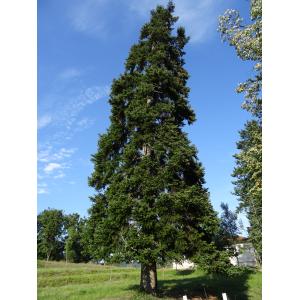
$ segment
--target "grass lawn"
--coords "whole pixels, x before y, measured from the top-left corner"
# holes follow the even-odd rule
[[[257,300],[261,299],[261,272],[245,271],[243,275],[233,278],[215,277],[213,278],[200,270],[192,271],[178,271],[170,269],[158,269],[158,279],[159,293],[158,298],[141,293],[138,289],[140,270],[133,268],[125,268],[95,265],[93,264],[75,264],[60,262],[50,262],[38,261],[38,299],[41,300],[51,299],[55,300],[66,299],[74,300],[123,299],[141,300],[166,299],[182,299],[182,295],[187,295],[189,299],[206,299],[213,300],[222,299],[221,293],[226,292],[230,300]]]

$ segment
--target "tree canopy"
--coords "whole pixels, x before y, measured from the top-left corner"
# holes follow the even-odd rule
[[[37,241],[38,257],[43,258],[49,260],[58,260],[63,258],[63,252],[62,254],[63,246],[64,220],[64,218],[62,210],[52,209],[47,209],[40,213],[37,218]]]
[[[80,217],[77,213],[65,215],[62,210],[52,209],[49,208],[38,214],[37,221],[37,249],[38,259],[55,260],[64,260],[71,262],[85,262],[90,260],[90,258],[86,242],[86,220]]]

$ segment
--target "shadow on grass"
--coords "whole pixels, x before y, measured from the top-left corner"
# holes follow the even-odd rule
[[[162,298],[169,297],[181,300],[183,295],[187,295],[189,299],[217,300],[222,299],[222,293],[227,293],[228,298],[231,300],[248,300],[248,292],[247,279],[254,271],[246,269],[237,276],[229,277],[220,276],[202,275],[190,278],[184,278],[184,276],[193,273],[191,272],[184,274],[180,271],[180,275],[184,275],[182,278],[167,280],[160,280],[158,283],[158,291],[157,298]],[[128,289],[139,291],[139,285],[133,285]]]
[[[195,272],[195,270],[193,269],[188,269],[186,270],[178,270],[176,271],[176,275],[182,275],[180,276],[189,275]]]

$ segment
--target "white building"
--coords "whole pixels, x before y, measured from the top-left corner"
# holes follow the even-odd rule
[[[255,251],[251,243],[250,243],[245,240],[244,242],[240,242],[235,244],[235,248],[238,254],[236,257],[231,257],[230,260],[231,264],[235,266],[246,266],[253,267],[257,266],[257,261],[255,255]]]
[[[195,266],[196,265],[192,262],[188,260],[185,260],[181,263],[179,263],[173,262],[173,269],[178,270],[186,270],[193,269]]]

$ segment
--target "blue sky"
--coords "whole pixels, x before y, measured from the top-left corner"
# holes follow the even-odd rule
[[[130,48],[138,39],[140,28],[149,18],[149,11],[159,3],[164,4],[168,1],[132,0],[38,0],[38,188],[38,212],[49,207],[62,209],[67,213],[77,212],[86,217],[90,203],[89,198],[94,192],[87,184],[87,177],[91,174],[93,167],[90,161],[90,155],[96,152],[98,136],[108,128],[110,108],[107,101],[113,78],[117,78],[124,71],[124,63]],[[252,75],[252,64],[240,60],[236,55],[234,49],[221,41],[217,28],[217,18],[228,8],[238,9],[243,17],[248,18],[250,1],[244,0],[177,0],[175,12],[179,17],[178,24],[184,26],[191,39],[186,48],[186,68],[191,76],[187,84],[191,90],[189,100],[196,113],[197,121],[191,126],[185,128],[199,152],[199,158],[206,170],[206,182],[214,208],[219,211],[221,202],[227,202],[232,210],[237,206],[236,197],[231,194],[233,188],[231,175],[234,165],[233,155],[236,151],[236,142],[239,137],[238,132],[250,116],[240,108],[244,96],[235,94],[236,86]]]

